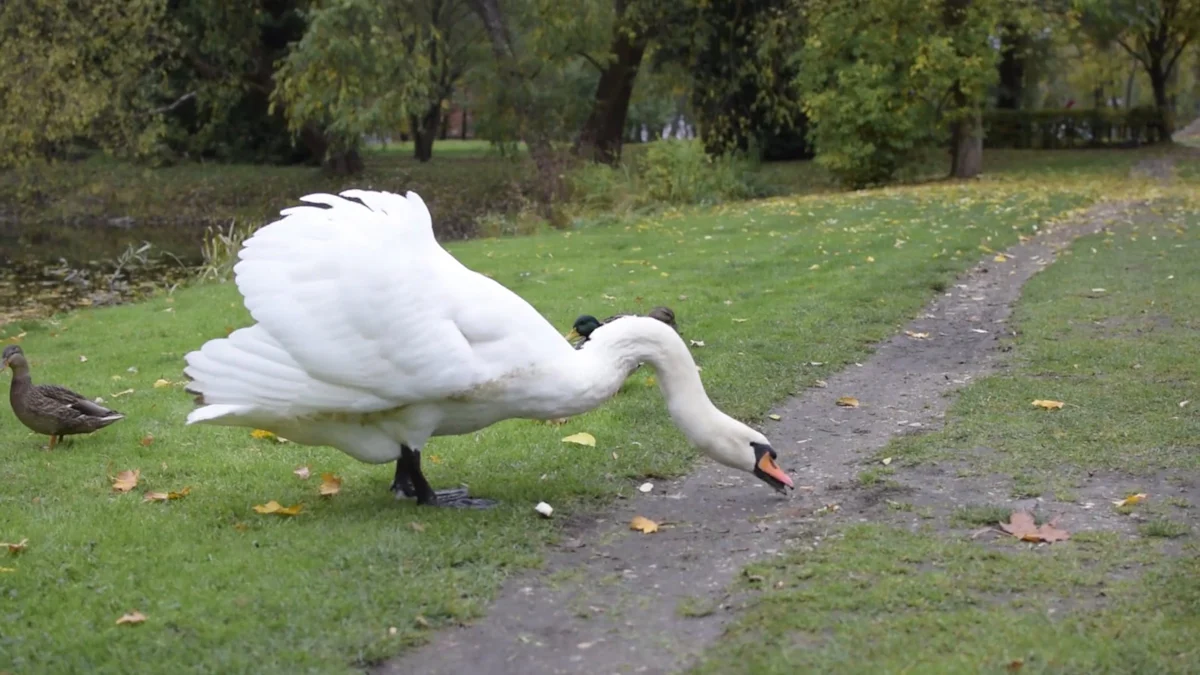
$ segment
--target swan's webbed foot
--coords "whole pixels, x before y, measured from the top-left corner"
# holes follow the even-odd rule
[[[416,497],[417,505],[483,509],[495,506],[497,501],[470,497],[466,488],[458,488],[434,491],[430,486],[420,469],[420,453],[402,445],[402,456],[397,461],[396,475],[391,488],[398,498],[402,495],[406,497]]]

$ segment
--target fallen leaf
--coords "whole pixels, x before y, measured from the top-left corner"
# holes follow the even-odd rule
[[[1023,659],[1016,659],[1007,664],[1006,669],[1010,672],[1016,672],[1020,670],[1023,666]]]
[[[701,340],[689,340],[689,341],[692,346],[699,347],[703,347],[705,346],[705,342]]]
[[[126,624],[137,625],[146,621],[147,617],[139,611],[128,612],[116,620],[116,625]]]
[[[147,434],[140,440],[140,444],[144,447],[149,447],[155,440],[153,434]]]
[[[302,465],[293,470],[293,473],[303,480],[307,480],[311,474],[310,468],[306,465]]]
[[[118,473],[113,480],[112,489],[117,492],[128,492],[137,486],[140,475],[140,470],[128,470]]]
[[[1113,501],[1113,504],[1118,507],[1123,507],[1137,504],[1147,499],[1147,494],[1143,493],[1138,493],[1136,494],[1132,494],[1121,500]]]
[[[153,388],[163,388],[168,387],[172,384],[169,380],[163,379],[157,379],[153,384]]]
[[[79,362],[84,363],[88,361],[87,357],[83,355],[79,355]]]
[[[658,531],[659,527],[658,523],[642,516],[635,516],[630,523],[630,528],[637,531],[647,534],[653,533]]]
[[[566,423],[570,419],[566,417],[561,418],[556,418],[545,420],[545,424],[552,426],[560,426]]]
[[[1006,262],[1007,258],[1004,254],[998,254],[993,258],[994,262],[1001,263]]]
[[[15,568],[0,567],[0,573],[13,573],[17,571],[17,569]]]
[[[596,443],[596,439],[590,433],[584,432],[580,432],[566,437],[562,439],[562,442],[567,443],[571,443],[583,445],[591,447],[595,447]]]
[[[1184,400],[1179,402],[1178,407],[1183,408],[1190,404],[1190,400]]]
[[[838,406],[855,408],[859,407],[860,404],[857,398],[846,396],[837,399],[836,404]]]
[[[24,551],[27,547],[28,538],[23,538],[21,541],[13,543],[5,542],[0,542],[0,548],[7,547],[10,554],[17,555]]]
[[[1048,410],[1059,409],[1063,408],[1064,403],[1060,401],[1048,400],[1039,400],[1041,399],[1032,401],[1033,406]]]
[[[322,482],[319,488],[320,495],[325,496],[331,496],[339,493],[343,480],[332,473],[322,473]]]
[[[163,492],[148,492],[144,494],[144,502],[165,501],[181,499],[189,494],[191,489],[190,486],[179,491]]]
[[[442,460],[439,455],[431,454],[427,458],[431,463],[436,464],[441,464]]]
[[[881,463],[886,466],[891,464],[890,463],[894,460],[893,459],[892,457],[887,457],[883,459],[882,458]]]
[[[638,490],[643,493],[650,493],[653,489],[653,483],[649,482],[645,482],[639,486]]]
[[[872,256],[868,256],[866,259],[866,261],[870,263],[874,263],[875,262],[875,258]]]
[[[999,523],[1002,530],[1024,541],[1052,543],[1058,541],[1069,539],[1069,533],[1056,527],[1055,520],[1037,527],[1033,515],[1025,511],[1011,513],[1009,523]]]
[[[303,504],[299,504],[289,507],[284,507],[274,500],[270,500],[266,505],[256,505],[252,507],[258,514],[275,514],[287,516],[294,516],[301,512]]]
[[[250,433],[251,437],[257,439],[262,440],[273,439],[277,439],[277,435],[275,433],[265,430],[259,429],[255,429]]]
[[[818,379],[814,383],[816,387],[821,388],[826,388],[828,387],[828,383],[826,381]]]
[[[769,414],[768,417],[773,420],[777,421],[781,419],[781,416],[777,414]]]
[[[131,388],[109,395],[113,398],[117,398],[134,393],[136,391]]]
[[[929,333],[925,332],[915,332],[906,330],[904,331],[905,335],[915,339],[925,339],[929,338]]]
[[[412,521],[408,524],[412,530],[419,533],[425,531],[426,527],[423,523]]]
[[[732,321],[736,323],[743,323],[748,321],[748,319],[742,318],[733,318]]]

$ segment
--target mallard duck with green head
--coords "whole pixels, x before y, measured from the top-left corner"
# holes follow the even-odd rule
[[[582,315],[576,319],[571,330],[566,336],[576,349],[581,349],[589,340],[595,330],[618,319],[629,316],[639,316],[632,314],[616,314],[601,321],[590,315]],[[645,316],[659,320],[674,329],[676,333],[680,333],[673,310],[665,306],[658,306],[649,311]]]
[[[22,349],[12,344],[4,349],[0,369],[12,368],[13,379],[10,389],[10,403],[17,418],[27,427],[37,433],[50,436],[49,449],[53,450],[58,440],[64,436],[94,432],[124,418],[123,414],[100,405],[67,388],[54,385],[34,385],[31,378],[29,363]]]

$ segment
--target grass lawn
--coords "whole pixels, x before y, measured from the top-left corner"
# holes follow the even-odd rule
[[[0,669],[16,672],[140,672],[350,672],[353,666],[397,653],[438,626],[480,616],[497,585],[511,570],[537,564],[540,547],[557,529],[532,510],[543,499],[564,516],[590,509],[635,486],[637,477],[678,474],[695,458],[666,415],[650,373],[637,373],[610,405],[557,427],[514,420],[466,437],[437,439],[426,449],[429,478],[439,488],[467,482],[474,494],[502,500],[501,507],[483,512],[425,509],[390,499],[391,467],[362,465],[336,451],[251,438],[247,430],[182,426],[191,402],[179,385],[183,353],[248,321],[231,285],[203,285],[135,305],[67,314],[42,324],[4,327],[0,340],[21,338],[36,380],[70,386],[128,413],[128,420],[48,454],[4,404],[0,419],[0,541],[30,540],[26,552],[0,560],[0,643]],[[705,342],[693,349],[714,402],[733,415],[753,421],[804,378],[819,377],[864,357],[871,344],[892,332],[979,255],[979,247],[1003,248],[1035,225],[1091,199],[1071,190],[1029,190],[1002,183],[980,183],[765,201],[523,238],[472,241],[450,247],[468,266],[490,274],[529,300],[565,331],[578,313],[606,314],[668,304],[676,309],[685,338]],[[113,493],[109,476],[130,468],[141,470],[140,485],[129,494]],[[251,507],[271,500],[305,506],[297,517],[256,514]],[[318,497],[320,473],[333,471],[344,481],[339,495]],[[191,494],[168,503],[143,503],[142,492],[184,489]],[[581,430],[596,436],[597,448],[566,445],[560,439]],[[115,625],[116,618],[135,609],[149,617],[141,626]],[[291,472],[306,463],[314,476],[305,482]],[[155,389],[160,378],[177,384]]]
[[[1012,486],[1013,497],[1041,498],[1043,514],[1074,508],[1066,528],[1090,511],[1109,526],[1077,532],[1069,542],[1037,547],[1008,538],[972,537],[972,530],[1008,516],[1011,506],[979,504],[927,517],[918,529],[878,523],[818,526],[821,543],[745,571],[762,578],[760,587],[780,589],[761,595],[709,655],[697,673],[869,672],[1194,673],[1200,665],[1200,555],[1195,527],[1200,502],[1180,496],[1200,482],[1200,345],[1200,276],[1196,275],[1200,232],[1200,211],[1167,200],[1114,232],[1079,240],[1065,257],[1029,281],[1012,319],[1017,332],[1010,367],[967,388],[952,407],[944,431],[902,439],[881,450],[878,457],[893,457],[899,481],[912,486],[928,463],[937,461],[959,466],[958,479],[967,482],[987,477]],[[1110,497],[1074,493],[1091,475],[1104,476]],[[1138,492],[1150,493],[1144,504],[1117,509],[1107,500]],[[1038,411],[1029,405],[1032,398],[1064,401],[1061,411]]]

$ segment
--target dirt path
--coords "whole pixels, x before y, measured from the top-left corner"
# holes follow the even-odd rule
[[[507,582],[485,620],[437,634],[430,644],[374,669],[377,674],[436,674],[669,673],[683,668],[722,632],[739,600],[726,591],[744,564],[802,543],[813,546],[824,526],[878,516],[883,491],[852,488],[867,456],[897,435],[940,427],[952,391],[1000,366],[1000,337],[1007,331],[1006,320],[1023,284],[1077,236],[1093,233],[1124,217],[1132,204],[1104,204],[1006,251],[1006,263],[982,262],[928,307],[905,330],[931,336],[918,340],[903,333],[881,344],[869,360],[835,375],[824,388],[813,387],[774,410],[781,418],[763,429],[779,452],[780,461],[802,487],[791,500],[779,497],[758,481],[707,462],[687,478],[656,485],[652,493],[620,503],[610,514],[569,528],[568,539],[547,554],[545,569]],[[932,480],[926,494],[904,499],[951,505],[960,497],[981,498],[977,491],[988,486]],[[627,524],[635,514],[673,525],[650,537],[631,531]],[[838,408],[835,399],[850,394],[861,400],[860,408]],[[824,521],[813,513],[835,502],[839,508]]]

